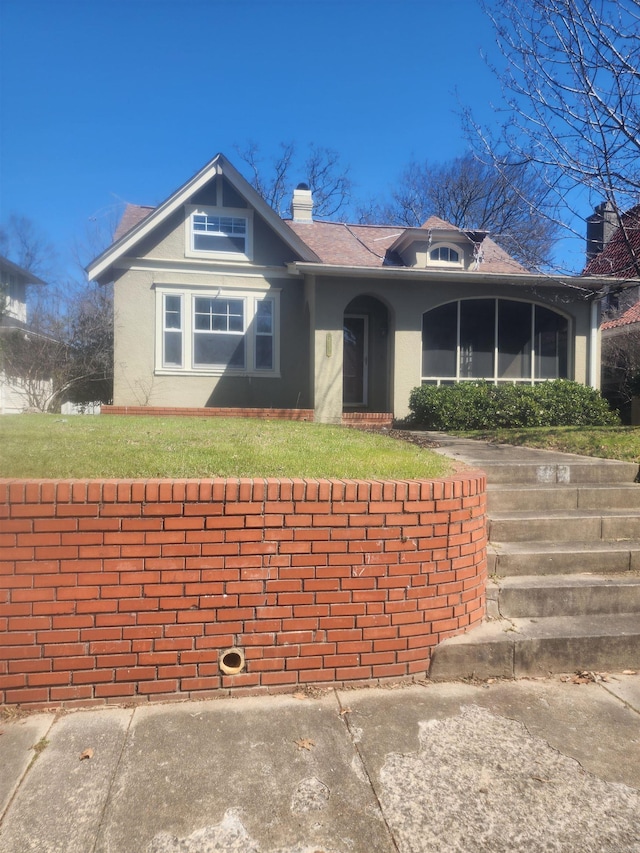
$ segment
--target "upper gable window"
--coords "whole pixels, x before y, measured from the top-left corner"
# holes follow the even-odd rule
[[[230,210],[213,207],[192,208],[188,217],[188,231],[187,254],[199,256],[207,256],[231,259],[251,260],[252,246],[252,221],[249,210]]]
[[[431,263],[455,265],[460,266],[462,262],[460,253],[457,249],[447,245],[440,245],[431,249],[429,255],[429,260]]]

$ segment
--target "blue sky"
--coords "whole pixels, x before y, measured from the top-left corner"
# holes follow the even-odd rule
[[[471,105],[480,118],[491,120],[491,102],[500,102],[499,86],[481,57],[482,51],[494,52],[491,27],[476,0],[448,0],[447,4],[425,0],[0,0],[0,221],[13,212],[32,218],[66,259],[75,237],[81,239],[89,222],[110,216],[120,202],[158,204],[220,151],[239,166],[235,148],[254,139],[266,155],[277,150],[279,142],[293,140],[302,147],[310,143],[337,150],[350,169],[356,196],[387,195],[394,179],[411,158],[445,161],[467,150],[458,115],[459,104]]]

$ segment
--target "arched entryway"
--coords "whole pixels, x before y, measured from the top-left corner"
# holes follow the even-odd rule
[[[369,296],[361,296],[352,300],[345,308],[343,322],[343,412],[386,412],[391,410],[390,401],[391,393],[389,371],[390,342],[388,309],[380,300]]]

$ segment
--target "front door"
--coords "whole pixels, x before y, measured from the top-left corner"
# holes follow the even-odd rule
[[[344,315],[343,334],[344,343],[343,352],[343,402],[345,406],[366,406],[368,402],[367,398],[368,338],[368,317],[364,315]]]

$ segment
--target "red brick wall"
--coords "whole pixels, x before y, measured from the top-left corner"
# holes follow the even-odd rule
[[[240,417],[302,421],[314,421],[314,409],[249,408],[213,407],[166,407],[144,406],[123,406],[101,405],[101,414],[134,415],[163,416],[191,416],[214,417]]]
[[[395,482],[326,481],[316,480],[0,481],[0,702],[34,707],[95,704],[181,696],[199,697],[221,690],[292,690],[310,683],[339,683],[425,675],[431,648],[444,638],[463,631],[483,617],[486,573],[485,480],[480,472],[468,472],[444,480]],[[218,654],[234,645],[245,651],[247,669],[234,677],[221,674]]]

